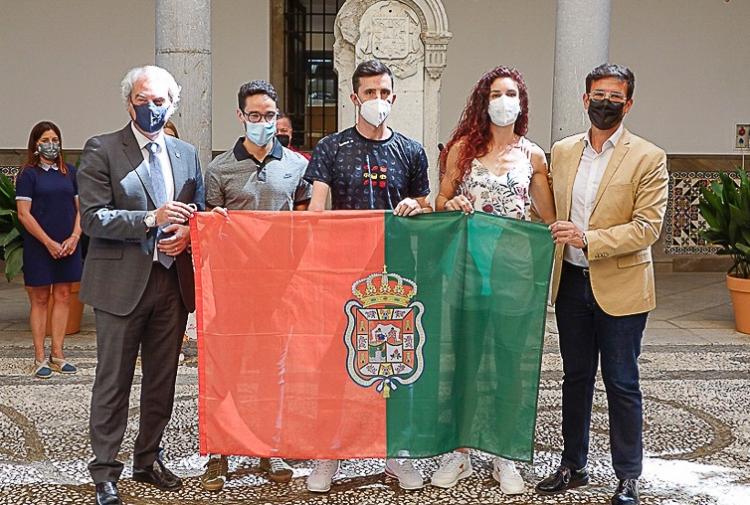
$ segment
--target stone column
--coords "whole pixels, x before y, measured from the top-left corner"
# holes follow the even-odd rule
[[[172,119],[176,124],[182,139],[194,145],[198,149],[202,169],[205,170],[212,157],[212,94],[211,83],[212,79],[211,66],[211,0],[156,0],[156,64],[168,70],[182,88],[178,108]]]
[[[424,33],[421,38],[425,44],[425,69],[426,73],[424,85],[425,97],[430,97],[431,101],[426,100],[423,115],[423,143],[430,164],[429,173],[429,180],[432,197],[436,197],[439,189],[439,155],[438,144],[441,140],[439,135],[440,125],[440,109],[439,105],[443,71],[447,64],[447,46],[453,35],[447,34]]]
[[[585,77],[595,67],[608,61],[608,47],[610,27],[611,0],[557,0],[552,123],[551,139],[552,143],[565,137],[586,130],[590,124],[583,108],[581,96],[585,91]]]

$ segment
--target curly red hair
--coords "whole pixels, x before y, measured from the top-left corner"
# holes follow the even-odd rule
[[[492,84],[496,79],[508,77],[514,81],[518,87],[521,111],[514,125],[514,133],[520,136],[525,135],[528,129],[528,95],[527,88],[522,75],[519,71],[512,67],[498,66],[483,75],[472,90],[458,124],[453,132],[447,145],[440,155],[440,178],[444,177],[445,169],[445,160],[450,149],[460,143],[461,147],[458,157],[458,164],[459,170],[458,181],[462,180],[470,170],[472,160],[483,156],[487,154],[491,137],[491,122],[488,111],[489,99]]]

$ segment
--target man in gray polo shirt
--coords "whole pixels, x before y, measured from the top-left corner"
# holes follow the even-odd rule
[[[267,211],[306,210],[311,197],[311,185],[303,179],[307,166],[307,160],[302,156],[286,148],[276,139],[277,93],[271,84],[261,79],[243,85],[239,91],[237,116],[246,134],[236,142],[233,148],[218,156],[209,164],[205,174],[206,205],[226,215],[226,210],[263,210]],[[203,488],[210,491],[218,491],[223,488],[228,470],[228,461],[225,455],[211,455],[201,480]],[[273,482],[290,482],[293,473],[290,467],[280,458],[261,458],[260,466]]]
[[[270,211],[293,210],[306,210],[311,196],[311,185],[303,179],[307,166],[307,160],[301,155],[286,148],[276,139],[277,95],[272,85],[264,80],[256,80],[243,85],[238,94],[239,108],[236,113],[246,134],[237,141],[233,148],[216,157],[208,166],[205,177],[206,189],[206,203],[208,207],[221,207],[231,210],[266,210]]]

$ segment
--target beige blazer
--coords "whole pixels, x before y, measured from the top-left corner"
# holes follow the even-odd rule
[[[667,204],[668,192],[668,175],[665,152],[653,144],[631,133],[626,129],[616,145],[596,195],[587,232],[590,279],[594,296],[599,306],[607,313],[615,317],[651,311],[655,306],[655,293],[651,246],[659,237]],[[555,143],[552,148],[550,171],[558,220],[569,220],[574,180],[584,148],[585,134],[577,134]],[[556,246],[551,301],[556,301],[564,250],[563,246]]]

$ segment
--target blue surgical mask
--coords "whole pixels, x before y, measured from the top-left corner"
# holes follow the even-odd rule
[[[245,123],[246,135],[249,140],[254,144],[262,147],[267,145],[274,137],[276,133],[276,121],[266,122],[253,123],[247,122]]]
[[[158,106],[152,102],[150,102],[139,105],[132,104],[135,112],[135,122],[144,132],[151,133],[155,133],[163,128],[167,120],[167,114],[169,110],[169,105],[164,105]]]

